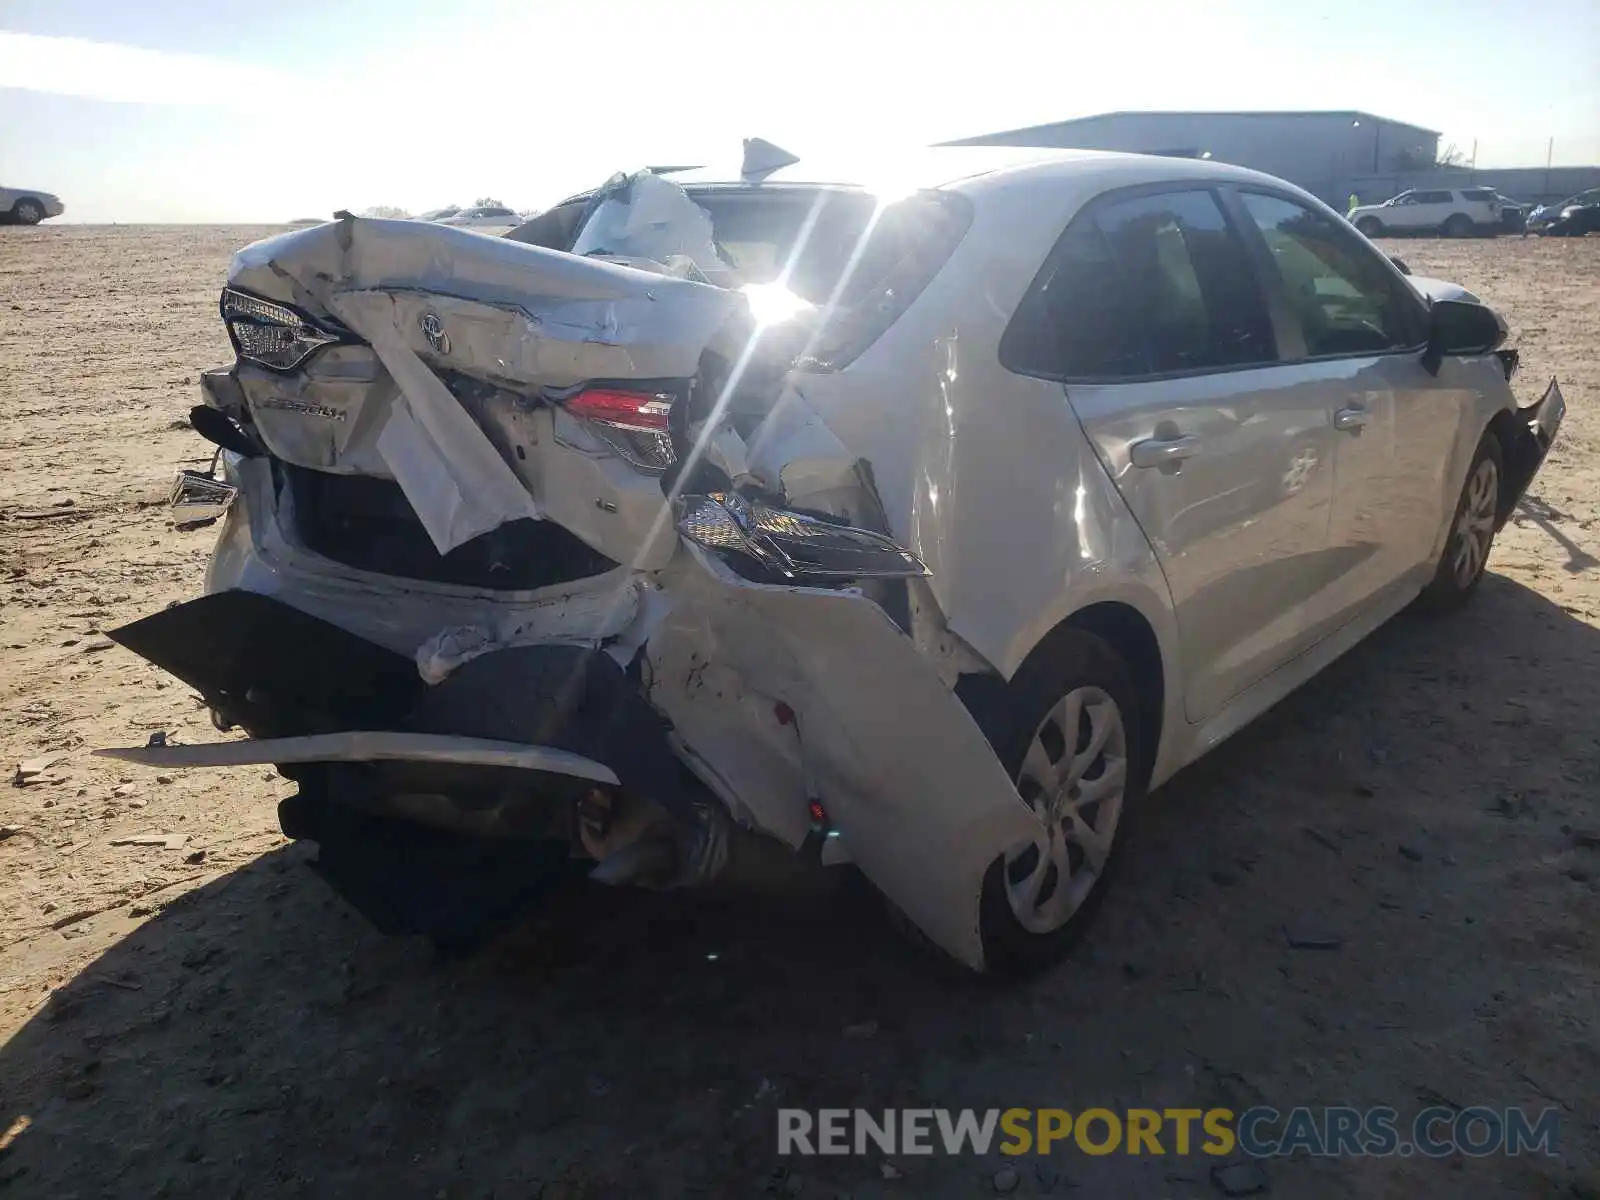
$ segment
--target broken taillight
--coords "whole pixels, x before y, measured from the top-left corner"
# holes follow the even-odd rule
[[[666,432],[673,398],[670,394],[633,392],[612,388],[588,388],[565,401],[565,406],[571,414],[616,428],[636,432]]]
[[[665,471],[676,459],[669,432],[669,418],[674,397],[671,393],[636,391],[606,386],[586,387],[561,402],[568,413],[587,422],[592,430],[634,467],[651,471]]]

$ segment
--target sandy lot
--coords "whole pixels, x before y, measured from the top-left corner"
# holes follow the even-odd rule
[[[1299,1197],[1592,1197],[1600,1195],[1600,852],[1583,836],[1600,828],[1600,240],[1396,243],[1417,271],[1462,281],[1505,311],[1524,354],[1524,400],[1559,372],[1571,409],[1560,443],[1491,561],[1491,575],[1468,613],[1440,622],[1403,617],[1159,795],[1117,889],[1073,962],[1028,986],[1001,988],[955,976],[900,946],[871,907],[851,895],[637,898],[577,889],[477,960],[440,963],[421,944],[381,939],[331,896],[277,831],[273,806],[289,785],[260,769],[167,777],[90,758],[91,747],[142,743],[158,728],[196,741],[214,735],[190,692],[101,638],[100,632],[197,592],[212,533],[173,531],[161,503],[174,468],[210,458],[184,421],[200,370],[229,356],[215,301],[229,253],[266,229],[49,227],[0,231],[0,768],[59,752],[43,781],[0,791],[0,1194],[29,1197],[326,1195],[943,1197],[993,1195],[997,1170],[1017,1168],[1015,1195],[1220,1196],[1207,1160],[1058,1153],[1048,1160],[832,1159],[781,1164],[775,1153],[775,1107],[1391,1105],[1407,1117],[1429,1104],[1560,1109],[1560,1158],[1273,1160],[1264,1165],[1270,1195]],[[1331,952],[1290,949],[1285,927],[1341,938]],[[113,843],[154,832],[180,835],[171,847]]]

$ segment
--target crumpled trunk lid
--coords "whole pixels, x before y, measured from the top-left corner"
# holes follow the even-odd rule
[[[703,353],[743,305],[737,293],[636,268],[426,223],[350,218],[262,241],[235,255],[228,286],[296,308],[321,323],[337,322],[360,343],[329,347],[292,373],[242,363],[238,378],[254,426],[269,452],[288,464],[330,473],[370,475],[397,483],[441,555],[509,521],[554,519],[616,561],[655,559],[671,550],[665,538],[646,546],[663,502],[659,481],[633,470],[547,401],[548,395],[594,380],[685,385],[699,373]]]

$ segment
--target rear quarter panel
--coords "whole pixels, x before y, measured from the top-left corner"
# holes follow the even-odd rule
[[[1161,647],[1167,675],[1165,728],[1172,729],[1181,692],[1169,595],[1150,546],[1107,476],[1069,406],[1061,384],[1014,375],[999,364],[998,339],[1069,217],[1100,187],[1063,181],[1053,187],[1001,189],[975,196],[973,223],[957,252],[915,304],[862,358],[840,374],[801,376],[796,389],[844,444],[869,461],[891,531],[922,557],[932,572],[930,587],[951,630],[1008,679],[1049,632],[1076,611],[1103,600],[1128,604],[1147,619]]]

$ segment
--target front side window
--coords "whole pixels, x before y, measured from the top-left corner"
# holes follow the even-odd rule
[[[1188,190],[1110,200],[1074,219],[1000,342],[1001,363],[1019,373],[1066,379],[1115,379],[1253,365],[1276,361],[1277,350],[1266,308],[1244,245],[1231,230],[1211,191]]]
[[[1420,302],[1390,273],[1371,246],[1322,214],[1282,197],[1244,191],[1239,197],[1262,235],[1283,283],[1288,302],[1303,332],[1308,357],[1386,352],[1414,346],[1425,340]]]

